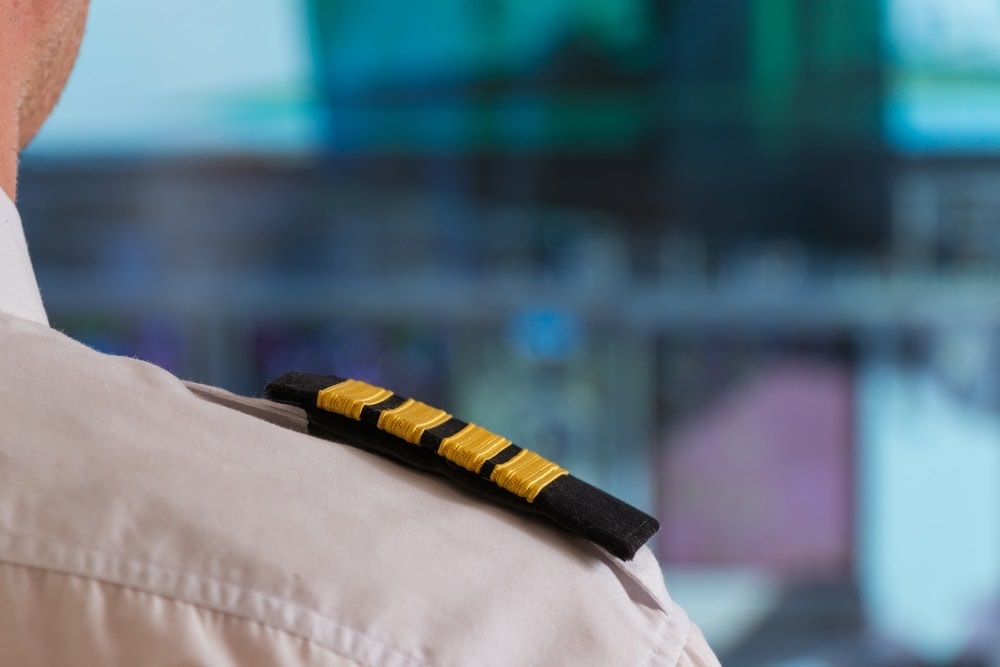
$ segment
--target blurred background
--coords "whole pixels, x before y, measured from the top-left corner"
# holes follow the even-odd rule
[[[359,377],[438,404],[556,459],[577,474],[659,515],[664,527],[654,541],[672,593],[700,624],[726,666],[1000,665],[1000,39],[1000,0],[962,0],[180,0],[159,4],[96,0],[78,67],[57,112],[25,156],[19,202],[52,324],[100,350],[146,358],[188,379],[258,395],[269,378],[292,368]]]

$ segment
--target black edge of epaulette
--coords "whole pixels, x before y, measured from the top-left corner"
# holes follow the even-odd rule
[[[329,375],[321,375],[297,371],[293,371],[281,375],[267,384],[264,393],[265,397],[273,401],[300,406],[304,408],[315,407],[315,401],[317,393],[327,387],[343,381],[340,377]]]
[[[631,560],[637,551],[659,530],[659,523],[655,518],[574,476],[568,475],[553,481],[532,503],[549,518],[574,534],[580,535],[601,546],[613,555],[624,560]]]

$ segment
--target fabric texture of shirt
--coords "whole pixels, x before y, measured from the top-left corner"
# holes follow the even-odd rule
[[[288,665],[385,666],[634,665],[638,667],[719,664],[697,629],[667,594],[658,564],[647,548],[625,563],[532,517],[518,515],[452,488],[447,483],[364,452],[306,435],[306,419],[299,409],[184,382],[146,362],[98,353],[49,328],[14,205],[0,192],[0,520],[0,665]]]

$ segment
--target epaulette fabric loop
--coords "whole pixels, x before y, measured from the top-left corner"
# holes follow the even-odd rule
[[[268,384],[265,395],[272,400],[298,405],[307,411],[311,434],[340,441],[445,475],[460,485],[509,506],[543,515],[562,527],[605,548],[618,558],[629,559],[659,529],[656,520],[639,510],[570,475],[568,471],[545,458],[479,426],[457,419],[447,412],[362,381],[292,371]]]

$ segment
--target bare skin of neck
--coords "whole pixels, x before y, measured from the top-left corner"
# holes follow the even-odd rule
[[[0,3],[0,187],[12,200],[16,195],[18,156],[20,145],[20,121],[19,117],[20,91],[22,87],[22,77],[19,70],[17,54],[19,47],[15,46],[15,39],[10,39],[10,33],[14,32],[19,23],[12,14],[14,10],[8,3]]]
[[[8,147],[7,141],[5,137],[3,140],[3,150],[0,154],[0,190],[3,190],[10,199],[14,200],[16,196],[17,173],[18,157],[16,149]]]

